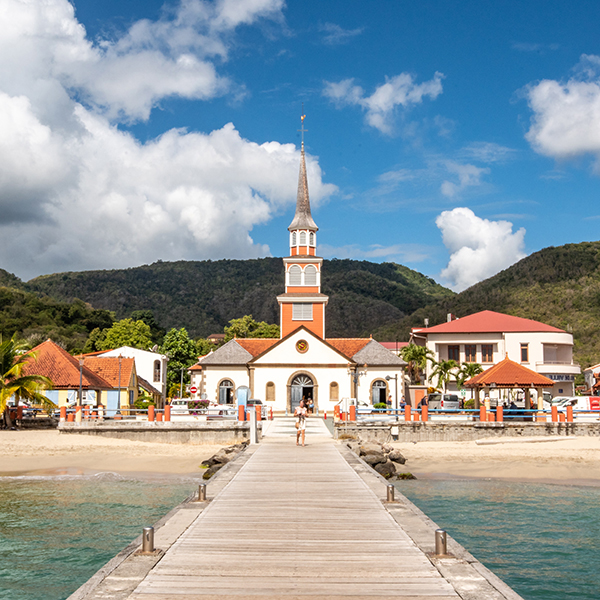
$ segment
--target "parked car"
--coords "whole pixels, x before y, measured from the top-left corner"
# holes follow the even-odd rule
[[[248,399],[246,405],[247,403],[247,408],[251,408],[256,406],[260,406],[261,408],[261,418],[266,420],[267,416],[267,409],[266,405],[264,405],[260,399]]]
[[[189,415],[190,413],[188,406],[188,400],[184,399],[174,399],[171,403],[171,415]]]
[[[545,408],[548,409],[552,406],[557,406],[559,410],[564,411],[568,405],[572,406],[574,410],[595,411],[600,411],[600,397],[594,396],[558,396],[552,399],[551,403],[545,404]]]
[[[454,394],[448,394],[435,393],[427,395],[428,408],[431,409],[456,410],[460,410],[460,400],[458,395]]]

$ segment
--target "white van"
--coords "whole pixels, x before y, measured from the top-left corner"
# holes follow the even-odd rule
[[[551,406],[557,406],[559,410],[566,410],[566,406],[572,406],[575,411],[579,410],[588,411],[600,411],[600,397],[594,396],[557,396],[551,400],[551,403],[545,404],[545,408],[550,409]]]

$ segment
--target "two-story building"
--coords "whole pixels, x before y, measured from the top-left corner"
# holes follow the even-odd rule
[[[581,372],[579,365],[573,362],[573,333],[536,321],[490,311],[483,311],[431,327],[413,328],[410,340],[417,344],[426,346],[433,354],[436,361],[454,359],[459,365],[463,363],[479,363],[485,370],[507,357],[554,381],[552,396],[574,395],[574,377]],[[433,365],[429,362],[427,366],[427,378],[431,376]],[[456,389],[456,382],[451,382],[449,389]]]

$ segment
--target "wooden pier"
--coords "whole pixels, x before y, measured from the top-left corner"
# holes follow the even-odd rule
[[[149,566],[143,577],[139,575],[130,592],[108,595],[99,587],[80,598],[127,598],[131,600],[218,600],[247,598],[276,599],[411,599],[444,600],[455,598],[484,600],[519,599],[517,595],[452,540],[448,549],[454,556],[446,558],[432,558],[435,526],[405,499],[396,503],[385,503],[386,483],[346,448],[334,442],[320,419],[309,419],[306,447],[296,446],[293,418],[274,420],[259,446],[251,447],[241,466],[225,485],[209,486],[209,502],[182,532],[166,551]],[[127,579],[126,564],[124,570],[116,578]],[[128,560],[136,562],[133,554]]]

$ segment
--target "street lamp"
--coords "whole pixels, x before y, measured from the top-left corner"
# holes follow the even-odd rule
[[[80,357],[79,361],[80,379],[79,385],[78,406],[81,407],[82,405],[82,371],[84,363],[84,359]]]
[[[363,367],[365,369],[362,371],[359,370],[358,364],[353,371],[349,362],[348,367],[348,373],[351,377],[351,379],[354,385],[354,389],[353,391],[357,409],[358,409],[358,386],[359,380],[361,376],[365,376],[367,373],[366,371],[367,367],[366,363]]]
[[[183,374],[186,367],[182,367],[181,370],[180,390],[180,398],[183,398]]]
[[[395,409],[397,412],[398,408],[398,376],[397,374],[393,377],[389,375],[388,374],[385,378],[388,382],[393,379],[395,380]]]

